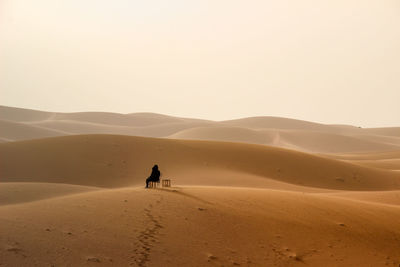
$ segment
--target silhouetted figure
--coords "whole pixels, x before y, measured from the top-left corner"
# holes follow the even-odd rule
[[[152,173],[151,174],[146,180],[146,188],[148,188],[149,181],[150,182],[160,182],[160,176],[161,174],[158,168],[158,165],[154,165],[152,169]]]

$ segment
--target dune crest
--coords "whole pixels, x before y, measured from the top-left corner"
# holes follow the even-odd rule
[[[291,184],[330,189],[357,190],[390,190],[400,188],[400,178],[398,174],[387,170],[358,165],[342,161],[280,148],[248,144],[208,141],[175,140],[109,135],[82,135],[78,136],[69,136],[17,142],[0,143],[0,155],[7,155],[0,163],[1,172],[0,179],[10,182],[53,182],[92,186],[111,187],[116,187],[142,184],[149,170],[155,163],[159,164],[164,177],[173,177],[178,184],[192,184],[196,180],[199,184],[208,185],[221,184],[218,177],[211,177],[213,171],[233,171],[245,174],[254,175]],[[244,178],[240,186],[247,186]],[[228,178],[225,185],[229,185]]]
[[[285,118],[273,117],[254,117],[224,121],[214,121],[186,118],[182,118],[152,113],[136,113],[126,114],[99,112],[55,113],[0,106],[0,123],[4,130],[0,135],[0,141],[5,142],[66,135],[87,134],[114,134],[136,136],[179,139],[223,141],[267,145],[314,153],[348,153],[393,151],[400,149],[400,127],[367,129],[346,125],[330,125]]]

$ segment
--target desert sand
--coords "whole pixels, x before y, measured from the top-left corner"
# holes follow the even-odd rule
[[[0,266],[400,266],[400,135],[397,128],[364,129],[345,125],[329,125],[279,118],[264,117],[218,122],[173,117],[149,113],[132,114],[90,113],[65,114],[1,107],[0,182]],[[172,179],[172,188],[144,189],[144,181],[155,163],[159,164],[163,179]]]
[[[285,118],[271,117],[255,117],[224,121],[213,121],[188,118],[181,118],[152,113],[140,113],[124,114],[101,112],[88,112],[66,113],[47,112],[2,106],[0,106],[0,127],[8,130],[0,132],[0,142],[28,140],[49,137],[70,135],[93,134],[107,134],[177,139],[196,140],[224,141],[266,145],[313,153],[350,153],[395,151],[400,150],[400,127],[382,128],[361,128],[349,125],[330,125]]]

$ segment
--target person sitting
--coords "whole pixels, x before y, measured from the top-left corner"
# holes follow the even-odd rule
[[[160,182],[160,178],[161,174],[158,168],[158,165],[154,165],[152,169],[151,175],[146,179],[146,188],[148,188],[149,182]]]

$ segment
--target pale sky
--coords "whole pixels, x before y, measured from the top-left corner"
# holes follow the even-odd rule
[[[148,0],[144,1],[124,0],[0,0],[0,105],[64,112],[87,111],[103,111],[127,113],[146,111],[178,116],[220,120],[253,116],[279,116],[333,124],[351,124],[365,127],[388,126],[400,126],[400,0],[265,0],[261,1],[225,0]]]

